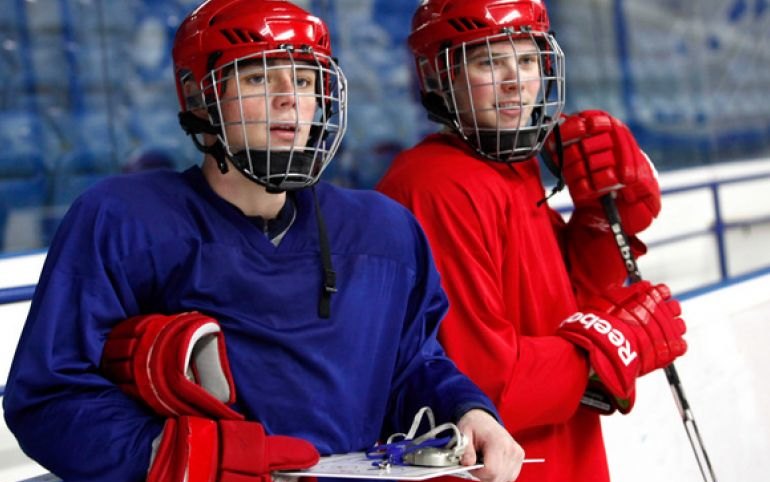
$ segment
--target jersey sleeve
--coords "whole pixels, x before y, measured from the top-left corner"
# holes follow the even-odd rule
[[[440,340],[450,357],[494,402],[507,428],[513,432],[531,427],[562,422],[570,418],[577,408],[587,382],[588,366],[585,356],[570,343],[556,336],[529,336],[522,333],[524,310],[512,315],[506,305],[524,303],[533,314],[550,309],[531,299],[509,300],[504,290],[503,256],[527,256],[517,251],[516,240],[510,239],[503,232],[508,223],[527,221],[509,218],[506,207],[494,199],[478,200],[478,190],[471,192],[466,183],[456,182],[426,183],[420,189],[391,185],[386,182],[377,187],[413,211],[427,235],[451,306],[442,324]]]
[[[3,401],[6,422],[27,454],[64,480],[98,481],[111,480],[144,480],[150,462],[151,442],[160,434],[163,422],[124,394],[100,374],[99,367],[104,340],[114,324],[138,312],[137,302],[118,261],[122,255],[118,233],[122,231],[121,222],[96,203],[77,201],[65,217],[49,251],[13,361]]]

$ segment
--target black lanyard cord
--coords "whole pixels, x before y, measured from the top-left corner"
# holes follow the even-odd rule
[[[319,317],[328,319],[330,316],[330,309],[331,295],[337,291],[336,282],[336,273],[333,268],[332,264],[331,253],[326,227],[321,213],[319,200],[314,185],[311,189],[313,194],[318,228],[321,259],[323,271],[322,276],[323,285],[319,302]]]

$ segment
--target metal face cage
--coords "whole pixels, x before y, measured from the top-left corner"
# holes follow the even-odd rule
[[[208,113],[210,122],[218,131],[217,137],[224,147],[227,156],[239,171],[255,182],[279,190],[296,190],[315,184],[337,151],[345,131],[347,118],[346,79],[333,58],[317,53],[306,47],[295,49],[289,45],[278,49],[265,51],[239,58],[210,71],[200,82],[203,105]]]
[[[496,161],[513,162],[526,160],[539,152],[546,138],[558,121],[564,106],[565,94],[564,55],[554,37],[548,33],[506,28],[501,33],[470,42],[464,42],[439,52],[435,60],[433,86],[432,91],[440,95],[449,114],[449,124],[484,157]]]

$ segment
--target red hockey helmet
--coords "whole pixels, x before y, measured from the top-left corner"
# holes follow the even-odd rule
[[[208,0],[198,7],[185,19],[177,30],[172,51],[177,89],[182,110],[188,110],[182,83],[191,76],[198,84],[210,72],[235,60],[252,56],[261,52],[274,51],[278,52],[293,47],[296,59],[315,60],[313,52],[323,59],[332,57],[328,28],[320,19],[287,1],[281,0]],[[300,47],[305,47],[305,53],[300,51]],[[307,47],[313,49],[310,54]]]
[[[423,0],[414,15],[408,42],[416,60],[420,86],[427,107],[433,119],[451,126],[479,152],[487,158],[506,162],[524,160],[537,153],[542,147],[542,143],[557,121],[564,105],[564,55],[550,31],[550,22],[543,0]],[[473,112],[459,112],[454,81],[459,68],[467,66],[466,52],[474,47],[491,45],[498,42],[510,43],[513,57],[518,55],[515,41],[529,39],[536,45],[542,86],[539,99],[532,109],[532,118],[527,126],[509,129],[481,125]],[[489,84],[500,85],[504,83],[500,78]]]
[[[182,112],[204,109],[208,112],[211,130],[190,120],[182,126],[190,133],[212,133],[217,135],[224,151],[204,150],[215,155],[222,170],[227,170],[223,157],[228,158],[242,173],[255,182],[281,190],[305,187],[314,184],[338,148],[346,126],[346,79],[332,56],[328,29],[323,21],[288,1],[278,0],[207,0],[186,17],[176,32],[172,53],[177,91]],[[278,154],[268,146],[235,146],[227,137],[227,130],[221,116],[224,101],[243,102],[239,90],[235,99],[231,91],[225,99],[223,90],[227,76],[237,75],[239,67],[250,65],[264,66],[264,71],[277,70],[271,63],[281,59],[285,69],[295,76],[298,68],[311,69],[316,72],[315,100],[319,108],[310,128],[310,136],[306,145]],[[239,121],[244,131],[255,121],[243,118]],[[263,129],[271,127],[269,119],[260,121]],[[265,101],[272,94],[265,89]]]

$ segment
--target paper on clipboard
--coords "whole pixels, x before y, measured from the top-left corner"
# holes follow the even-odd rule
[[[372,460],[367,458],[365,452],[355,452],[351,453],[321,457],[319,462],[314,466],[304,470],[274,472],[277,476],[304,477],[310,476],[320,478],[331,477],[338,478],[404,480],[420,481],[446,475],[451,475],[463,478],[477,480],[468,471],[483,467],[483,464],[468,466],[431,467],[393,465],[386,469],[381,469],[374,465]],[[544,459],[525,459],[524,462],[544,462]]]

